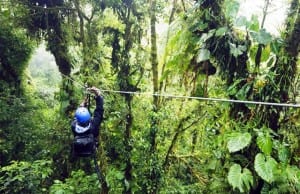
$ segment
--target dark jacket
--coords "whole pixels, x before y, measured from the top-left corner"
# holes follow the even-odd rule
[[[97,138],[99,134],[99,128],[101,123],[103,119],[103,111],[104,113],[103,104],[103,99],[101,96],[97,96],[96,98],[95,96],[96,106],[96,107],[94,111],[93,118],[90,122],[90,126],[89,130],[79,135],[83,135],[91,133],[93,134],[95,138]],[[72,131],[75,137],[76,134],[77,136],[77,133],[75,131],[76,123],[77,123],[76,119],[72,122],[71,127]]]

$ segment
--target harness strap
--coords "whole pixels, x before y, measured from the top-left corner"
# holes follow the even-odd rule
[[[100,183],[102,184],[104,180],[104,177],[100,170],[100,168],[97,162],[96,156],[96,152],[94,152],[93,157],[94,161],[95,169],[96,172]]]

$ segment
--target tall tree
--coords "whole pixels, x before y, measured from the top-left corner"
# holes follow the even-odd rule
[[[142,69],[137,59],[137,64],[134,64],[130,54],[135,46],[136,48],[140,44],[141,38],[141,30],[139,25],[133,22],[134,20],[142,22],[142,14],[138,10],[137,3],[133,1],[124,1],[121,6],[119,3],[107,3],[107,7],[112,7],[121,22],[125,27],[124,32],[113,28],[108,30],[108,32],[112,32],[113,37],[112,44],[112,55],[111,64],[114,70],[117,74],[117,79],[119,90],[126,91],[137,91],[142,75],[143,77]],[[126,106],[124,117],[121,122],[124,129],[124,138],[123,142],[125,150],[123,155],[126,166],[124,172],[124,188],[123,193],[132,193],[132,185],[133,177],[132,170],[133,166],[131,156],[132,158],[132,134],[131,130],[133,123],[133,114],[132,105],[133,95],[126,93],[123,94]],[[133,78],[139,73],[137,80]]]
[[[73,99],[74,92],[73,89],[73,83],[69,79],[72,67],[72,66],[69,54],[69,37],[67,29],[67,20],[70,15],[73,11],[73,8],[71,8],[69,3],[62,0],[51,1],[37,0],[28,0],[26,1],[18,1],[22,5],[26,5],[28,10],[28,15],[26,21],[23,21],[27,24],[27,28],[32,35],[38,38],[44,38],[47,42],[48,48],[55,58],[55,60],[60,72],[63,76],[62,83],[62,91],[61,100],[65,102],[63,109],[68,116],[74,110],[76,103]]]
[[[93,77],[93,73],[98,71],[100,67],[102,62],[101,55],[101,50],[97,49],[99,48],[98,42],[100,32],[99,25],[101,18],[103,13],[104,7],[101,7],[105,4],[96,2],[98,1],[93,1],[81,2],[77,0],[74,0],[74,4],[79,20],[79,35],[77,39],[78,42],[81,43],[81,48],[82,64],[80,68],[80,72],[82,72],[84,82],[91,82],[88,77]],[[88,12],[85,10],[88,5],[92,9]]]
[[[27,13],[23,6],[18,6],[8,1],[7,2],[0,3],[0,70],[0,104],[1,108],[0,125],[0,153],[0,165],[3,166],[8,164],[12,160],[17,160],[24,155],[27,136],[24,131],[26,131],[25,127],[26,125],[21,118],[27,118],[28,112],[26,104],[28,101],[26,97],[26,89],[27,81],[25,75],[26,69],[34,47],[33,45],[33,41],[26,36],[26,31],[20,23],[21,18]]]
[[[152,162],[150,169],[150,175],[149,179],[153,181],[151,181],[150,190],[149,188],[150,193],[157,193],[159,184],[160,174],[159,170],[157,170],[159,165],[157,152],[156,148],[157,144],[156,139],[158,129],[159,131],[157,112],[158,114],[159,108],[159,98],[156,94],[153,97],[153,111],[154,113],[151,119],[150,136],[149,134],[150,140],[150,155],[151,153],[150,159]],[[150,58],[152,69],[152,76],[153,94],[158,93],[159,89],[158,66],[157,52],[156,23],[156,0],[150,0],[150,13],[151,45],[151,58]]]
[[[27,39],[26,34],[27,33],[22,23],[20,22],[21,18],[26,16],[27,10],[21,5],[17,6],[9,1],[7,1],[0,4],[0,22],[2,23],[1,28],[1,36],[0,40],[1,44],[0,46],[1,52],[0,58],[1,78],[8,86],[12,87],[11,92],[12,95],[22,95],[21,86],[22,76],[28,64],[28,62],[32,52],[33,46],[31,43],[32,39]],[[4,82],[0,85],[3,87]]]

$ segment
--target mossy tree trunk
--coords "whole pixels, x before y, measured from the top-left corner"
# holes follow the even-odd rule
[[[288,16],[286,20],[286,32],[284,35],[284,41],[283,46],[277,58],[276,64],[274,66],[270,71],[275,72],[274,85],[269,85],[263,89],[263,93],[265,97],[269,97],[271,101],[275,102],[279,101],[283,103],[290,101],[294,101],[291,98],[291,90],[296,77],[297,69],[297,62],[299,53],[300,39],[300,6],[299,0],[293,0],[290,5],[289,12]],[[268,126],[274,130],[277,131],[280,125],[279,120],[281,112],[285,109],[281,107],[262,107],[263,119],[264,123],[267,123]]]
[[[158,118],[157,114],[160,108],[159,107],[159,97],[155,95],[153,97],[153,114],[150,119],[151,119],[150,134],[149,133],[150,143],[150,159],[152,162],[150,169],[149,179],[151,180],[150,185],[149,192],[152,193],[157,193],[159,185],[160,173],[158,166],[159,166],[158,155],[156,147],[157,145],[156,139],[157,133],[159,129],[158,122]],[[156,32],[156,0],[151,0],[150,3],[150,12],[151,46],[151,56],[150,60],[152,68],[152,78],[153,92],[154,94],[159,92],[159,88],[158,67],[157,51]]]
[[[135,81],[133,77],[136,73],[141,73],[137,64],[131,64],[131,58],[130,53],[133,48],[135,44],[140,44],[140,26],[134,25],[133,20],[138,20],[142,19],[138,15],[142,14],[137,12],[135,3],[132,1],[127,1],[123,3],[123,6],[119,6],[119,4],[113,5],[114,10],[116,11],[120,21],[124,24],[125,28],[123,33],[117,29],[110,29],[109,31],[113,33],[112,48],[112,66],[114,70],[117,74],[117,80],[120,91],[137,91],[138,89],[139,80]],[[132,171],[133,167],[132,160],[132,134],[131,130],[133,123],[133,119],[132,104],[133,96],[130,94],[123,94],[126,106],[126,109],[122,123],[122,126],[124,126],[124,138],[123,142],[125,151],[123,156],[125,164],[124,177],[124,186],[123,193],[127,194],[132,193],[132,184],[133,176]],[[137,67],[138,69],[133,69],[133,66]]]
[[[61,91],[62,96],[61,97],[64,102],[63,110],[66,116],[70,116],[71,112],[75,109],[76,103],[73,99],[74,92],[73,89],[73,83],[67,78],[70,76],[72,65],[70,61],[70,57],[68,52],[69,40],[67,29],[68,25],[66,24],[69,14],[73,12],[72,8],[68,7],[63,0],[52,1],[34,0],[27,0],[26,3],[28,10],[28,18],[25,23],[29,33],[38,39],[45,39],[49,50],[53,55],[60,72],[63,75]],[[23,0],[20,4],[24,5]]]

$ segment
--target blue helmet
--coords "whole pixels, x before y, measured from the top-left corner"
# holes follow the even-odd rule
[[[78,123],[80,124],[84,124],[88,122],[91,118],[91,116],[87,108],[83,107],[79,107],[79,109],[78,107],[75,113],[75,117]]]

